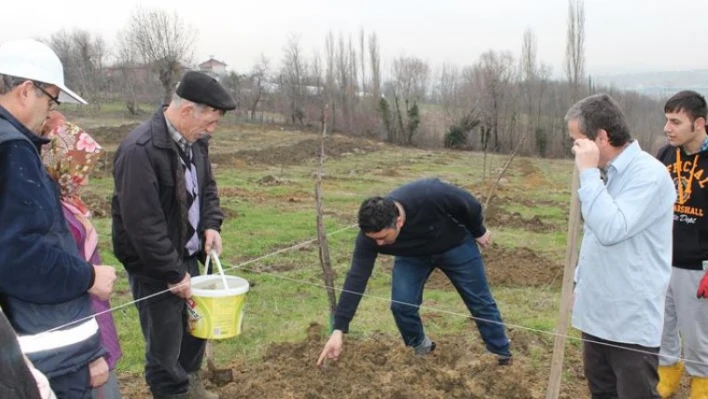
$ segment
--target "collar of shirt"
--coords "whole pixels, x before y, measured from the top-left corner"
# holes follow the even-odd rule
[[[691,156],[701,153],[707,150],[708,150],[708,137],[706,137],[702,142],[700,147],[698,151],[693,153],[688,153],[690,152],[686,151],[685,147],[681,146],[681,151],[685,154]]]
[[[699,152],[703,152],[707,150],[708,150],[708,137],[706,137],[702,143],[701,147],[700,148]]]
[[[633,140],[630,144],[621,151],[616,157],[609,161],[605,167],[600,170],[606,174],[608,173],[612,167],[617,173],[621,173],[629,165],[631,161],[641,150],[641,149],[637,140]]]
[[[167,118],[165,115],[166,125],[171,138],[178,144],[182,151],[186,153],[191,146],[191,144],[184,138],[180,132],[176,130],[176,129]]]

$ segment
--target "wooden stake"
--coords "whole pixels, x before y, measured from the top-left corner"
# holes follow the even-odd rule
[[[336,305],[336,298],[334,288],[334,281],[332,268],[324,222],[324,218],[322,194],[321,184],[324,171],[325,143],[329,106],[325,105],[323,120],[323,127],[321,139],[321,143],[319,165],[315,186],[317,233],[319,245],[319,255],[320,261],[323,271],[323,276],[329,301],[330,317],[330,331],[333,327],[333,322]]]
[[[494,184],[490,188],[487,195],[483,208],[485,211],[488,210],[489,203],[501,181],[519,150],[525,141],[527,136],[525,133],[520,140],[499,174]],[[485,152],[485,169],[486,167],[486,150]],[[491,164],[490,166],[490,174],[491,172]]]
[[[579,235],[580,217],[580,205],[578,200],[577,193],[579,186],[579,173],[577,167],[574,170],[572,181],[570,210],[566,251],[566,259],[561,294],[561,300],[559,314],[559,320],[556,329],[550,376],[547,390],[546,399],[556,399],[559,397],[561,380],[563,368],[564,355],[566,339],[566,334],[568,329],[570,312],[573,301],[573,284],[574,272],[578,256],[577,247],[577,243]]]

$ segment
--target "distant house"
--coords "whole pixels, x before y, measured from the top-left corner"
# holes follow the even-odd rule
[[[227,73],[226,70],[227,64],[214,58],[213,56],[210,56],[209,60],[203,62],[198,65],[199,71],[209,74],[213,76],[225,75]]]

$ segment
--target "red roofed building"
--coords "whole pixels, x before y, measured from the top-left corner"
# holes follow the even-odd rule
[[[214,75],[221,75],[226,74],[226,68],[227,64],[221,61],[217,60],[212,56],[210,56],[209,60],[205,61],[198,65],[199,71]]]

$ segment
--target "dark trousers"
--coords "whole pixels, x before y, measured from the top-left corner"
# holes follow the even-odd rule
[[[74,372],[50,379],[49,382],[51,387],[58,399],[92,399],[92,389],[90,386],[90,374],[88,365]]]
[[[583,333],[582,337],[584,341],[583,354],[585,374],[591,394],[593,399],[661,399],[656,389],[659,380],[657,368],[659,348],[651,348],[638,345],[619,343],[605,340]]]
[[[189,385],[188,373],[199,372],[203,359],[206,341],[192,336],[187,332],[186,301],[178,296],[168,292],[136,303],[138,309],[140,322],[146,345],[145,351],[146,355],[145,375],[146,381],[153,395],[158,396],[177,395],[187,393]],[[129,279],[134,299],[139,299],[167,289],[166,283],[148,279],[141,276],[130,275]],[[199,275],[199,268],[196,258],[192,258],[186,261],[190,275],[195,276]]]
[[[500,313],[489,289],[480,252],[474,239],[470,237],[460,245],[440,254],[422,257],[396,257],[392,277],[392,298],[391,309],[398,328],[406,346],[417,346],[424,340],[425,336],[419,310],[421,304],[424,285],[435,267],[440,268],[448,277],[458,292],[473,317],[487,349],[491,352],[500,356],[510,356],[509,345]]]

